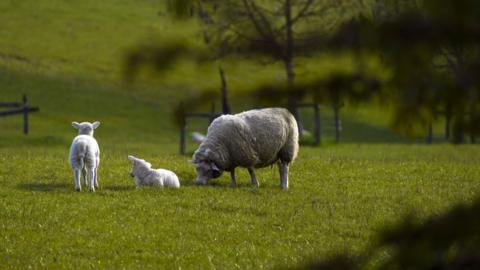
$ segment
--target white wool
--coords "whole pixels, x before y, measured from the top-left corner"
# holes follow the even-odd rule
[[[221,171],[230,171],[232,175],[232,184],[235,184],[234,171],[236,167],[248,168],[252,176],[252,182],[257,182],[253,172],[254,168],[266,167],[278,161],[281,173],[281,188],[288,188],[288,166],[296,158],[298,151],[298,128],[295,120],[288,110],[281,108],[269,108],[258,110],[252,110],[233,115],[224,115],[215,119],[209,127],[206,138],[194,154],[193,161],[197,168],[198,182],[205,182],[205,178],[210,178],[211,173],[208,168],[217,168]],[[205,175],[198,175],[200,173]]]
[[[153,186],[168,187],[179,188],[180,184],[179,180],[176,174],[170,170],[162,169],[152,169],[151,164],[142,159],[140,159],[130,155],[128,158],[132,163],[132,170],[131,175],[134,177],[137,188],[144,186]]]
[[[90,123],[86,122],[81,123],[73,122],[72,126],[79,130],[79,134],[73,140],[70,148],[69,159],[74,174],[75,182],[75,188],[77,191],[81,191],[80,176],[83,178],[84,185],[87,185],[87,180],[91,180],[88,184],[90,190],[95,191],[95,187],[98,187],[98,168],[100,161],[100,152],[98,144],[96,140],[93,136],[93,130],[97,128],[100,124],[99,122]]]

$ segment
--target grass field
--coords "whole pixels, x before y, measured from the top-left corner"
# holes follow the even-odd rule
[[[334,252],[359,252],[375,240],[375,233],[387,224],[391,224],[410,211],[420,218],[438,214],[455,203],[471,201],[480,192],[478,147],[378,145],[346,145],[319,149],[302,147],[300,156],[291,169],[291,188],[287,191],[280,190],[276,168],[268,168],[258,171],[262,186],[258,189],[251,187],[245,171],[239,173],[239,187],[230,189],[227,175],[205,187],[194,186],[194,169],[184,157],[154,153],[143,155],[155,165],[173,169],[181,178],[182,188],[178,190],[146,189],[136,190],[128,174],[130,165],[120,147],[114,150],[104,146],[100,175],[100,188],[96,193],[74,192],[72,174],[67,162],[68,147],[50,147],[34,146],[26,148],[2,147],[0,173],[0,237],[1,241],[0,256],[4,268],[117,268],[140,269],[150,268],[215,269],[267,269],[302,265],[312,259],[321,259]]]
[[[428,146],[422,144],[423,138],[408,140],[389,129],[387,113],[374,106],[346,107],[342,112],[342,144],[334,144],[330,110],[322,111],[325,134],[321,147],[302,146],[298,158],[291,168],[289,191],[280,191],[277,168],[258,169],[259,189],[250,186],[246,171],[238,171],[238,188],[230,188],[227,174],[205,187],[194,186],[195,172],[187,156],[178,156],[178,129],[172,121],[171,110],[184,97],[203,87],[217,84],[216,65],[199,69],[187,64],[161,78],[146,74],[141,82],[124,84],[121,77],[124,52],[142,42],[180,35],[184,38],[192,34],[195,28],[189,24],[180,28],[161,15],[164,6],[156,1],[57,1],[1,1],[0,32],[0,101],[19,101],[23,93],[27,94],[32,105],[40,107],[40,112],[31,115],[30,136],[21,135],[21,116],[0,119],[0,268],[9,269],[41,268],[48,269],[78,268],[137,269],[266,269],[299,267],[313,260],[320,260],[336,252],[359,253],[376,241],[376,233],[411,212],[420,219],[441,213],[457,203],[471,201],[480,194],[480,147],[475,145],[456,146],[440,143]],[[71,121],[102,121],[95,134],[102,152],[99,174],[100,189],[95,193],[74,191],[73,176],[67,160],[70,143],[75,134]],[[136,190],[129,174],[128,153],[144,158],[155,166],[173,170],[180,176],[182,188],[178,190],[146,188]],[[225,63],[232,88],[247,88],[256,81],[267,78],[282,79],[283,72],[275,67]],[[205,131],[206,123],[199,121],[190,124],[187,129]],[[318,63],[318,73],[335,68],[332,63]],[[234,100],[235,112],[248,107],[248,103]],[[374,259],[380,262],[390,255],[386,249]],[[438,142],[441,135],[441,123],[436,128]],[[188,150],[193,151],[196,145],[189,141]]]

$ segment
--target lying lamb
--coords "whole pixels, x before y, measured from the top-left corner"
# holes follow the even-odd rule
[[[137,188],[144,186],[157,186],[179,188],[180,184],[179,180],[177,176],[174,172],[168,170],[162,169],[151,169],[151,164],[142,159],[139,159],[133,156],[129,155],[128,158],[132,163],[132,170],[130,174],[135,180]]]
[[[219,177],[224,170],[231,172],[231,185],[236,186],[235,167],[243,167],[248,169],[252,184],[259,185],[254,172],[254,168],[265,167],[277,162],[279,167],[280,177],[280,185],[282,189],[288,189],[288,176],[289,164],[295,159],[298,152],[298,127],[295,119],[286,109],[278,108],[271,108],[259,110],[252,110],[233,115],[224,115],[214,120],[209,127],[205,140],[195,152],[193,156],[193,162],[196,167],[198,184],[206,184],[209,179]]]
[[[90,182],[89,189],[94,192],[95,188],[99,188],[98,181],[98,168],[100,161],[100,151],[97,142],[93,136],[94,129],[95,129],[101,124],[98,121],[93,123],[85,122],[82,123],[72,122],[72,126],[78,130],[78,134],[74,139],[71,145],[69,157],[70,163],[73,170],[75,181],[75,191],[81,191],[80,174],[82,174],[84,185],[87,186],[87,172]]]

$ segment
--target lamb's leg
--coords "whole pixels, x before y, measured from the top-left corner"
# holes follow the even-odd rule
[[[86,188],[88,186],[87,181],[87,172],[86,167],[83,167],[81,171],[82,173],[83,183]]]
[[[235,187],[236,185],[235,170],[236,169],[232,169],[230,175],[231,173],[231,181],[230,185],[231,187]]]
[[[95,184],[95,188],[99,189],[97,188],[99,188],[98,179],[98,168],[99,162],[97,162],[97,165],[96,163],[94,174],[95,172],[95,182],[94,180]]]
[[[80,176],[81,178],[81,169],[73,169],[74,176],[75,182],[75,190],[77,191],[81,191]]]
[[[95,172],[94,168],[90,167],[87,169],[88,173],[88,179],[90,180],[90,184],[89,189],[93,192],[95,192],[95,186],[94,188],[95,178]]]
[[[251,182],[252,184],[257,186],[258,188],[259,186],[259,182],[258,182],[253,168],[248,168],[248,172],[249,172],[251,178]]]
[[[288,174],[289,170],[288,163],[285,163],[280,161],[278,162],[280,177],[280,185],[282,189],[288,189]]]

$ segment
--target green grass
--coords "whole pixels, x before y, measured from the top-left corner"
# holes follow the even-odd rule
[[[195,171],[188,157],[178,156],[178,128],[173,124],[171,111],[179,101],[204,87],[216,87],[218,83],[216,63],[200,68],[186,64],[158,79],[147,72],[141,83],[123,84],[122,75],[124,52],[140,43],[192,36],[196,28],[190,24],[178,26],[157,13],[163,10],[163,2],[126,0],[116,1],[9,0],[0,2],[0,101],[20,101],[22,93],[27,94],[32,105],[40,107],[40,112],[31,115],[30,136],[21,135],[22,121],[20,116],[0,118],[0,259],[3,268],[39,268],[50,269],[71,268],[146,269],[268,269],[303,265],[311,260],[323,259],[331,253],[346,251],[358,254],[375,241],[376,232],[412,211],[420,218],[438,214],[459,202],[468,202],[480,194],[479,146],[422,145],[422,138],[407,140],[389,129],[388,115],[378,107],[346,107],[342,112],[342,145],[333,144],[332,111],[322,110],[323,147],[301,147],[299,157],[291,169],[289,191],[280,191],[277,168],[265,168],[257,171],[261,185],[259,189],[251,187],[245,170],[238,171],[238,188],[230,188],[227,174],[205,187],[194,186]],[[75,134],[71,121],[102,121],[95,135],[103,152],[99,175],[100,188],[96,193],[74,192],[73,175],[67,160],[70,143]],[[129,175],[128,153],[147,159],[155,166],[174,170],[181,179],[182,187],[178,190],[148,188],[137,190]],[[228,60],[225,64],[229,85],[233,92],[250,88],[259,82],[285,79],[280,62],[269,67]],[[325,55],[326,62],[301,64],[297,74],[299,79],[327,73],[351,62],[348,56],[332,59]],[[188,131],[205,131],[207,122],[200,120],[189,122]],[[238,111],[255,106],[244,100],[232,100],[233,110]],[[311,113],[304,112],[306,127],[311,130]],[[189,141],[188,152],[197,146]],[[441,124],[436,129],[437,136],[441,137]],[[377,260],[389,255],[387,250]]]
[[[360,252],[374,240],[375,232],[411,211],[421,218],[440,213],[454,203],[471,201],[480,192],[478,147],[441,145],[434,146],[346,145],[320,149],[302,148],[298,159],[291,169],[290,190],[280,191],[276,168],[266,168],[258,171],[261,187],[257,189],[250,186],[246,171],[239,171],[239,188],[228,188],[229,180],[225,175],[205,187],[194,186],[194,170],[185,157],[155,154],[143,155],[157,167],[171,168],[181,177],[182,188],[178,190],[146,188],[137,190],[128,174],[130,165],[121,149],[112,150],[104,145],[99,177],[101,188],[95,193],[74,191],[73,177],[67,162],[68,148],[35,146],[19,150],[13,147],[3,147],[0,156],[0,257],[4,268],[117,268],[140,269],[150,268],[215,269],[260,269],[302,265],[312,259],[320,259],[334,252]]]

